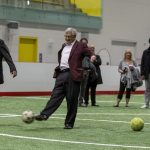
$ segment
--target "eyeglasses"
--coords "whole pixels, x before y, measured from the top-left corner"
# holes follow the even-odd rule
[[[76,37],[73,35],[64,35],[64,37],[71,38]]]
[[[66,37],[71,38],[72,36],[63,35]]]

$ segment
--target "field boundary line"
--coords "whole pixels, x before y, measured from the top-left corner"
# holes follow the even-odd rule
[[[0,136],[15,138],[23,139],[32,140],[44,141],[51,142],[67,143],[72,144],[76,144],[91,145],[99,146],[110,147],[116,147],[129,148],[133,148],[137,149],[135,148],[144,149],[150,149],[150,147],[145,146],[141,146],[127,145],[111,144],[93,143],[95,142],[91,143],[93,142],[86,142],[74,141],[64,140],[50,139],[44,138],[34,137],[22,136],[14,135],[10,134],[0,133]]]
[[[85,118],[82,119],[77,117],[76,120],[85,121],[90,121],[94,122],[92,121],[97,122],[103,122],[116,123],[125,123],[129,124],[131,122],[129,121],[123,121],[117,120],[119,121],[111,120],[101,120],[95,119],[97,120],[93,119],[83,119]],[[10,115],[12,114],[0,114],[0,118],[7,118],[11,117],[9,118],[14,117],[20,117],[23,115],[18,115],[14,114]],[[57,117],[51,116],[50,119],[66,119],[62,117]],[[145,124],[150,124],[150,123],[146,123],[145,121]]]
[[[129,124],[131,122],[129,121],[120,121],[106,120],[102,120],[88,119],[82,119],[77,117],[76,120],[85,121],[90,121],[94,122],[92,121],[97,122],[104,122],[117,123],[124,123]],[[66,118],[58,117],[52,117],[50,118],[57,119],[64,119]],[[146,124],[150,124],[150,123],[143,123]]]
[[[131,114],[133,113],[76,113],[79,115],[108,115],[112,116],[110,115],[114,116],[112,115],[116,116],[114,115],[118,116],[122,115],[120,116],[128,116],[126,115],[132,116],[136,115],[137,116],[150,116],[150,114],[144,113],[138,113],[140,114],[136,113]],[[22,115],[12,114],[0,114],[0,116],[17,116],[15,117],[20,116]],[[66,114],[61,113],[63,114],[61,114],[57,113],[52,115],[53,116],[66,116]]]
[[[45,100],[49,100],[49,97],[41,97],[35,96],[31,97],[27,96],[28,97],[24,96],[26,97],[15,96],[17,97],[12,97],[11,98],[15,99],[13,98],[21,99],[19,98],[30,99],[35,99],[39,100],[37,99],[41,100],[41,99]],[[116,101],[108,101],[110,100],[105,101],[101,100],[97,100],[97,103],[113,103]],[[139,103],[141,102],[136,102],[132,101],[129,103],[141,104],[145,103],[143,102]],[[122,103],[125,103],[123,100]],[[139,96],[138,94],[137,96]],[[7,96],[6,95],[6,97],[7,97]],[[9,98],[10,98],[10,97],[9,97]]]

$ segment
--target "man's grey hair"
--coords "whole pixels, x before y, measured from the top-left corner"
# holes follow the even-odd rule
[[[76,36],[77,34],[77,30],[74,28],[70,27],[66,29],[65,32],[66,33],[67,32],[71,32],[72,35]]]

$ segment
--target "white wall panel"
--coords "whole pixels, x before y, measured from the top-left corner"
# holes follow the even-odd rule
[[[4,69],[5,83],[1,85],[0,86],[0,92],[36,92],[41,91],[39,92],[46,91],[52,91],[53,87],[54,87],[55,79],[52,78],[54,70],[54,69],[57,65],[58,64],[40,63],[15,63],[18,71],[18,75],[17,77],[13,79],[10,74],[9,71],[9,69],[6,63],[4,61]],[[119,83],[120,75],[118,72],[118,67],[116,66],[102,66],[101,69],[103,81],[103,84],[98,85],[97,90],[98,91],[117,91],[119,87]],[[144,90],[144,85],[138,89],[139,90]]]

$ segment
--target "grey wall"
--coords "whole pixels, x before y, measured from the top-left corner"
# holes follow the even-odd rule
[[[122,57],[117,54],[116,52],[114,56],[114,50],[113,52],[111,41],[115,40],[137,42],[135,55],[136,59],[141,58],[142,51],[148,46],[148,39],[150,36],[150,22],[149,18],[150,10],[150,1],[148,0],[103,0],[103,27],[100,33],[101,34],[95,35],[97,34],[92,34],[88,37],[90,37],[90,42],[92,42],[96,45],[97,49],[106,48],[107,48],[111,56],[112,56],[119,60]],[[119,50],[123,50],[125,49],[121,49]]]
[[[150,10],[150,0],[103,0],[103,25],[102,30],[98,33],[88,34],[90,44],[94,44],[97,52],[103,49],[103,53],[100,54],[102,58],[104,66],[108,60],[109,61],[108,57],[110,56],[111,62],[112,65],[116,65],[122,59],[122,55],[124,51],[127,47],[122,46],[117,48],[117,52],[112,45],[112,41],[116,41],[131,42],[136,44],[133,51],[135,59],[140,60],[143,51],[148,45],[148,39],[150,36],[150,22],[149,18]],[[61,43],[64,42],[64,31],[59,31],[53,30],[22,27],[16,30],[8,31],[4,25],[0,25],[0,37],[4,39],[7,43],[13,58],[16,61],[18,61],[18,36],[27,36],[38,37],[38,52],[43,54],[43,62],[56,62],[57,52],[61,46]],[[80,39],[81,35],[79,32],[78,39]]]
[[[53,88],[55,83],[55,79],[53,77],[54,68],[56,67],[56,64],[50,63],[52,64],[44,63],[19,63],[15,62],[16,67],[18,72],[18,76],[16,78],[12,78],[11,74],[10,73],[8,65],[5,63],[3,63],[4,67],[5,83],[0,86],[0,95],[1,93],[2,92],[45,92],[52,91]],[[103,84],[98,84],[97,89],[97,91],[101,92],[105,91],[104,93],[108,91],[109,92],[113,92],[111,93],[118,91],[119,83],[120,79],[120,75],[117,70],[118,70],[118,67],[116,66],[101,66],[102,77],[103,79]],[[139,87],[136,91],[143,91],[144,89],[144,83],[143,86]],[[111,71],[111,75],[110,73]]]

